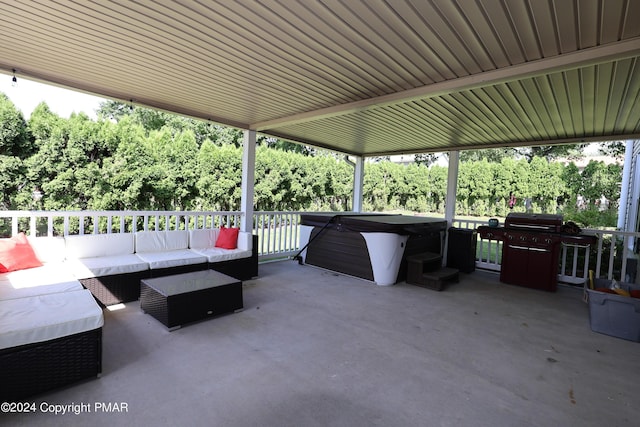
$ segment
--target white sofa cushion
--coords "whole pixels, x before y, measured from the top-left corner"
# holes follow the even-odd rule
[[[92,330],[102,327],[104,322],[102,311],[88,290],[78,290],[76,291],[50,294],[0,301],[0,349],[15,347],[21,345],[45,341]]]
[[[98,234],[70,236],[65,236],[66,252],[66,259],[104,257],[132,254],[134,253],[134,237],[132,233],[114,233],[110,234]]]
[[[157,269],[175,267],[195,264],[206,263],[208,259],[203,255],[199,254],[192,250],[188,249],[183,249],[181,250],[175,250],[160,252],[152,252],[136,253],[140,258],[147,263],[152,270]]]
[[[120,255],[86,258],[68,259],[65,263],[69,270],[77,279],[81,279],[131,273],[149,270],[149,264],[135,254],[126,254]]]
[[[83,289],[82,286],[74,276],[64,267],[62,263],[51,263],[39,267],[4,273],[0,274],[0,300],[18,298],[29,296]]]
[[[65,240],[61,237],[32,237],[28,236],[27,239],[33,249],[36,256],[43,264],[52,263],[60,263],[64,261],[65,255]]]
[[[185,230],[177,230],[175,231],[144,231],[135,233],[135,244],[136,254],[144,261],[148,263],[150,269],[158,269],[182,266],[202,263],[206,263],[207,259],[202,255],[196,253],[188,248],[189,238],[189,233]]]
[[[160,252],[187,249],[189,236],[187,230],[177,230],[175,231],[144,231],[135,233],[135,252],[137,253]]]
[[[34,284],[34,282],[18,283],[13,283],[9,280],[4,280],[4,276],[0,280],[0,300],[30,297],[37,295],[54,294],[60,292],[78,291],[85,288],[75,279],[73,279],[67,282],[53,282],[50,284]]]
[[[207,257],[208,262],[213,263],[217,262],[250,257],[252,256],[252,234],[247,232],[242,232],[238,233],[237,249],[231,249],[216,248],[215,245],[219,233],[219,229],[198,229],[189,231],[189,245],[192,250],[197,253]]]
[[[195,252],[206,257],[208,262],[213,263],[223,261],[245,258],[251,257],[252,253],[252,250],[232,249],[214,248],[192,249]]]
[[[219,229],[215,228],[216,229],[201,229],[189,230],[189,247],[192,249],[202,249],[211,248],[215,247],[215,244],[219,234]]]

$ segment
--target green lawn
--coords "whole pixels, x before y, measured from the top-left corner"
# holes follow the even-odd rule
[[[476,259],[491,263],[496,263],[496,257],[497,259],[497,263],[500,264],[502,256],[502,241],[492,241],[491,245],[488,249],[486,243],[482,245],[479,241],[476,248]],[[497,242],[497,250],[495,245]],[[491,252],[488,253],[490,248]],[[487,257],[489,258],[487,261]]]

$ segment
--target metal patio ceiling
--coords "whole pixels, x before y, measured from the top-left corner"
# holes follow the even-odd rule
[[[363,156],[399,153],[440,151],[512,145],[531,145],[640,138],[640,0],[354,0],[170,1],[0,0],[0,70],[22,76],[140,105],[144,105],[325,148]]]

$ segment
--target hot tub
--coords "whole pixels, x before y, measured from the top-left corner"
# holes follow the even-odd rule
[[[309,244],[301,254],[301,262],[372,281],[379,285],[392,285],[406,278],[406,257],[423,252],[432,252],[441,253],[447,225],[446,220],[427,217],[381,214],[342,213],[312,213],[301,215],[300,243],[302,247]]]

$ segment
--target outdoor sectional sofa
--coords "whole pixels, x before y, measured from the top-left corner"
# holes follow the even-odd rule
[[[27,269],[0,273],[0,385],[0,401],[15,401],[84,379],[97,377],[102,371],[102,339],[103,313],[90,291],[84,289],[80,282],[63,268],[64,244],[63,239],[39,238],[29,240],[35,253],[43,265]]]
[[[140,294],[140,279],[163,276],[207,269],[214,269],[244,281],[258,275],[257,237],[247,232],[238,232],[236,249],[215,248],[220,229],[209,229],[162,231],[144,231],[140,232],[74,236],[65,236],[66,252],[65,266],[104,306],[137,300]]]
[[[0,385],[0,401],[14,401],[84,379],[98,376],[101,372],[103,313],[96,299],[104,306],[138,299],[140,294],[140,279],[211,268],[245,281],[258,275],[257,237],[249,233],[238,232],[236,249],[216,248],[215,244],[220,233],[220,229],[200,229],[187,231],[154,231],[75,236],[27,238],[29,245],[42,265],[15,271],[0,273]],[[0,239],[0,244],[11,239]]]

